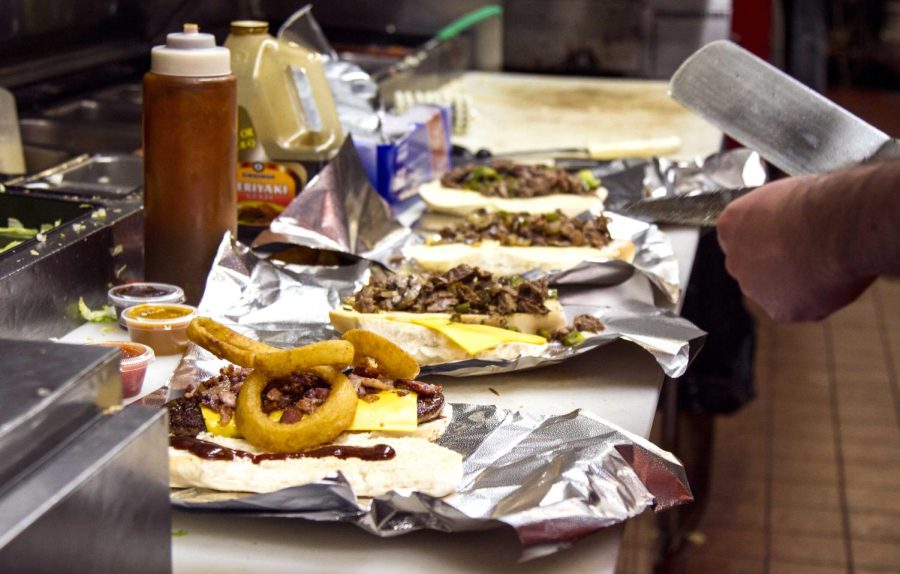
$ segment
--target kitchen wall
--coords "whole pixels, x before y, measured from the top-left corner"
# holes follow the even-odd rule
[[[339,41],[375,41],[414,45],[429,37],[446,24],[476,7],[499,2],[506,9],[503,20],[484,23],[471,35],[476,44],[474,66],[483,69],[507,68],[511,70],[660,77],[667,77],[688,54],[707,41],[728,36],[732,0],[472,0],[314,0],[314,13],[328,33]],[[276,26],[306,2],[294,0],[134,0],[0,0],[0,85],[14,87],[71,72],[127,59],[146,57],[149,47],[186,21],[194,21],[223,40],[230,20],[238,18],[264,18]]]
[[[667,78],[688,55],[707,42],[729,37],[732,0],[551,0],[506,0],[504,59],[506,68],[520,70]]]

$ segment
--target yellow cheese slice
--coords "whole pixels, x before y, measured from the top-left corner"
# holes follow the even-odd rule
[[[537,335],[527,334],[487,325],[454,322],[444,318],[418,318],[412,317],[404,320],[439,332],[445,335],[471,355],[494,347],[500,344],[512,342],[541,345],[546,344],[547,340],[543,337]]]
[[[200,408],[207,431],[211,434],[231,438],[243,438],[236,426],[234,415],[225,426],[220,424],[221,415],[208,407],[201,405]],[[276,410],[268,414],[269,419],[278,422],[283,414],[283,410]]]
[[[220,425],[220,414],[205,406],[200,407],[207,431],[214,435],[232,438],[242,438],[235,424],[235,418],[233,415],[226,425]]]
[[[408,391],[404,396],[400,396],[396,391],[383,391],[376,394],[379,399],[371,402],[362,399],[358,399],[356,414],[353,422],[347,430],[360,431],[415,431],[417,427],[417,394]],[[205,406],[200,406],[207,431],[214,435],[231,438],[243,438],[236,426],[233,416],[226,425],[220,425],[220,414]],[[276,410],[267,415],[270,419],[276,422],[280,420],[283,411]]]
[[[355,416],[353,421],[347,430],[356,431],[415,431],[417,427],[417,395],[411,391],[402,396],[396,391],[390,390],[380,392],[374,395],[378,399],[371,402],[363,399],[359,399]]]

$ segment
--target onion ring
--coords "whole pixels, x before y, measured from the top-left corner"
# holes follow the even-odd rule
[[[240,334],[208,317],[196,317],[190,323],[187,330],[188,339],[217,356],[241,367],[252,368],[256,366],[257,355],[280,351],[275,348]]]
[[[332,366],[342,369],[352,364],[354,356],[354,347],[350,342],[339,340],[329,340],[313,343],[287,350],[275,349],[269,346],[269,351],[257,354],[254,361],[254,367],[271,378],[285,377],[295,372],[306,371],[314,367],[323,366]]]
[[[351,343],[339,340],[322,341],[290,349],[280,349],[249,338],[208,317],[197,317],[189,324],[187,334],[191,341],[221,358],[242,367],[258,369],[271,378],[283,377],[318,366],[333,366],[343,368],[353,363],[354,349]]]
[[[418,364],[412,356],[393,342],[373,332],[359,329],[352,329],[343,334],[342,339],[349,342],[355,350],[353,365],[364,364],[367,357],[375,360],[381,373],[385,376],[392,379],[415,379],[420,370]]]
[[[284,423],[273,421],[263,412],[261,395],[270,378],[258,371],[252,372],[244,382],[238,396],[236,412],[236,425],[241,434],[253,445],[268,452],[282,453],[299,452],[331,441],[349,427],[355,415],[358,397],[352,383],[339,371],[330,367],[317,367],[307,371],[319,376],[331,384],[331,391],[325,401],[312,413],[295,423]]]

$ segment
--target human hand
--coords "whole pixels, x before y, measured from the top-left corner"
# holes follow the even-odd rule
[[[841,259],[851,252],[839,243],[855,240],[852,224],[848,225],[848,215],[840,206],[846,200],[840,193],[850,191],[828,183],[827,176],[806,176],[780,180],[757,189],[730,204],[717,220],[719,243],[726,256],[726,269],[738,282],[743,292],[757,303],[774,319],[780,321],[800,321],[821,319],[856,299],[873,281],[875,277],[858,277],[848,270],[847,262]]]

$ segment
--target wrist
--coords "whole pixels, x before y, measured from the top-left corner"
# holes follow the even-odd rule
[[[900,215],[899,189],[900,179],[900,161],[861,166],[821,177],[821,189],[811,189],[827,212],[824,216],[829,234],[826,252],[834,256],[828,263],[831,272],[840,274],[848,279],[859,280],[899,271],[897,261],[900,254],[894,252],[900,240],[895,223]]]

